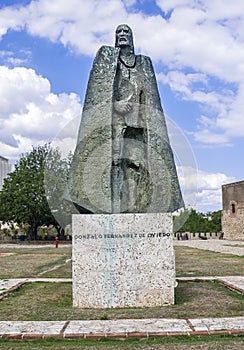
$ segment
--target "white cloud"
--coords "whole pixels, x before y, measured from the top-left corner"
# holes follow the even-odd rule
[[[11,67],[16,66],[21,66],[27,63],[29,60],[31,56],[31,51],[29,50],[24,50],[22,49],[17,53],[13,51],[7,50],[0,50],[0,58],[4,64]]]
[[[129,7],[130,6],[134,6],[132,5],[136,4],[136,0],[122,0],[125,5],[125,6]]]
[[[217,144],[228,145],[229,141],[232,136],[244,136],[244,124],[243,120],[244,100],[244,84],[240,84],[239,87],[237,97],[231,89],[223,89],[220,91],[208,91],[208,78],[206,74],[198,73],[186,73],[179,71],[170,71],[166,74],[162,73],[157,74],[158,81],[169,85],[172,91],[173,91],[183,100],[195,102],[202,107],[205,113],[214,114],[211,118],[206,115],[202,115],[198,120],[198,129],[193,134],[196,141],[211,144]]]
[[[79,52],[88,55],[94,55],[99,46],[103,44],[109,43],[114,36],[113,31],[119,22],[128,17],[125,8],[122,2],[117,0],[89,1],[72,0],[68,1],[53,0],[52,2],[44,0],[33,1],[26,8],[29,14],[25,22],[28,31],[31,35],[35,35],[47,38],[55,42],[59,41],[66,46],[70,46]]]
[[[199,190],[197,194],[197,204],[196,209],[198,212],[202,212],[205,213],[210,211],[214,211],[221,210],[222,208],[222,203],[221,198],[222,194],[221,187],[217,189],[207,190],[208,189]]]
[[[76,116],[78,117],[72,119],[61,128],[54,138],[51,143],[51,147],[55,149],[58,148],[64,158],[65,157],[71,152],[74,152],[76,146],[78,133],[79,129],[80,120],[80,116]]]
[[[196,207],[197,211],[204,212],[216,210],[220,210],[222,207],[222,193],[221,188],[223,184],[231,183],[235,181],[235,177],[230,177],[223,173],[211,173],[193,168],[184,166],[178,168],[179,179],[183,193],[184,200],[186,206],[190,205],[191,206]],[[197,181],[197,187],[195,186]]]
[[[218,127],[223,129],[227,131],[228,135],[233,136],[244,136],[244,120],[243,116],[244,110],[244,82],[239,85],[238,93],[237,97],[233,100],[231,104],[230,109],[227,113],[223,115],[218,118],[216,123]]]
[[[203,171],[199,170],[198,173],[198,189],[203,190],[215,190],[220,188],[222,184],[227,184],[225,183],[233,182],[235,179],[226,175],[222,173],[210,173]]]
[[[198,142],[217,145],[228,145],[233,137],[244,136],[244,124],[243,119],[244,101],[244,0],[212,0],[199,1],[189,0],[156,0],[158,5],[168,16],[167,20],[160,16],[147,16],[141,12],[129,11],[129,7],[135,5],[135,0],[91,0],[87,1],[73,0],[36,0],[25,6],[12,6],[0,9],[0,39],[10,30],[26,30],[30,35],[42,37],[62,44],[79,53],[93,56],[102,44],[114,45],[114,30],[119,23],[127,23],[133,28],[136,51],[150,56],[154,62],[159,62],[169,71],[165,74],[159,72],[158,80],[167,85],[182,99],[200,104],[203,108],[203,114],[198,120],[198,126],[193,134]],[[20,153],[29,151],[33,144],[51,141],[59,130],[63,130],[62,138],[55,138],[53,145],[59,146],[64,154],[68,148],[74,147],[74,132],[78,129],[65,127],[73,118],[80,114],[81,105],[78,96],[74,94],[53,94],[48,79],[38,76],[34,70],[18,67],[12,69],[2,66],[0,70],[0,92],[1,96],[0,113],[0,152],[10,159],[17,159]],[[204,211],[221,208],[221,185],[236,180],[222,173],[210,173],[198,170],[198,187],[196,195],[196,170],[186,166],[179,166],[178,171],[185,197],[186,204],[194,204],[197,200],[197,210]],[[14,66],[24,63],[28,56],[15,54],[11,51],[0,52],[0,56],[5,57],[4,63]],[[189,147],[180,151],[181,140],[178,133],[176,140],[172,137],[181,164],[188,164]],[[222,89],[216,89],[217,83],[225,87]]]
[[[211,132],[210,130],[206,129],[202,129],[202,130],[192,133],[194,136],[195,140],[201,143],[209,144],[213,145],[217,145],[221,146],[222,145],[226,147],[231,145],[229,142],[229,138],[224,134],[218,134],[215,132]]]
[[[19,154],[30,150],[31,145],[38,144],[51,141],[59,130],[63,128],[67,123],[79,115],[81,111],[81,107],[78,96],[73,93],[56,95],[50,92],[50,84],[48,80],[36,74],[34,70],[21,67],[10,69],[0,65],[0,92],[1,96],[0,113],[1,129],[0,127],[1,150],[7,158],[14,159],[19,156]]]
[[[160,81],[165,84],[168,84],[172,90],[178,93],[183,100],[193,101],[208,105],[215,109],[220,109],[220,101],[223,96],[216,93],[210,92],[207,93],[194,86],[197,84],[201,84],[205,89],[208,82],[206,74],[194,73],[184,73],[180,71],[170,71],[166,74],[161,73],[157,74],[158,81]]]
[[[29,14],[28,9],[28,7],[17,6],[14,6],[10,7],[5,7],[0,10],[0,19],[1,17],[0,26],[0,38],[4,35],[6,34],[9,29],[18,30],[19,30],[23,29],[27,18]]]
[[[135,37],[135,47],[140,51],[151,56],[154,62],[158,61],[168,66],[169,74],[159,74],[161,81],[167,84],[183,99],[201,104],[207,117],[212,119],[211,128],[206,128],[201,118],[194,136],[197,141],[207,143],[229,144],[231,138],[238,136],[244,136],[244,124],[242,115],[244,96],[243,88],[244,84],[244,2],[240,0],[208,0],[204,1],[190,0],[160,0],[156,1],[161,10],[168,14],[167,20],[160,16],[147,16],[141,12],[129,11],[126,7],[134,4],[135,0],[103,0],[99,1],[61,0],[36,0],[25,6],[6,7],[0,10],[0,35],[6,34],[8,29],[19,30],[26,29],[29,34],[46,38],[63,44],[82,54],[93,56],[101,44],[114,45],[114,30],[118,24],[127,22],[133,29]],[[227,88],[216,90],[216,84],[211,83],[211,78],[217,79],[220,84],[227,84]],[[16,64],[18,58],[11,57],[12,64]]]
[[[194,3],[194,1],[190,0],[156,0],[157,5],[164,11],[167,12],[175,8],[175,7],[182,6],[188,6]]]
[[[195,67],[194,69],[206,72],[217,76],[221,79],[235,81],[240,79],[238,65],[243,62],[244,48],[239,39],[242,30],[233,37],[232,30],[234,20],[241,23],[244,15],[243,6],[232,5],[229,13],[230,4],[226,1],[218,8],[219,0],[213,0],[204,2],[188,1],[158,1],[158,5],[165,11],[174,8],[170,18],[166,20],[160,16],[146,16],[140,12],[127,13],[122,1],[118,0],[107,0],[83,2],[76,0],[65,1],[55,0],[51,2],[47,0],[31,1],[29,6],[17,8],[10,8],[0,11],[0,16],[5,18],[2,25],[6,29],[11,28],[17,30],[26,27],[30,34],[45,37],[51,40],[61,42],[65,45],[72,45],[81,53],[93,55],[101,44],[113,44],[114,30],[118,23],[127,21],[133,27],[138,48],[145,52],[150,53],[154,60],[161,60],[170,65],[175,64]],[[228,19],[232,20],[232,27],[228,26]],[[224,25],[221,21],[225,21]]]
[[[244,2],[240,0],[231,3],[227,0],[185,1],[157,0],[158,5],[166,12],[172,10],[168,23],[168,31],[174,26],[175,35],[170,36],[174,39],[172,43],[172,52],[167,52],[166,61],[171,68],[168,74],[159,76],[162,82],[166,83],[184,99],[200,103],[212,118],[211,128],[205,128],[200,118],[199,129],[195,134],[195,139],[200,142],[228,145],[232,137],[244,136],[243,104],[244,98],[243,88],[244,82],[244,30]],[[222,87],[225,83],[233,84],[234,86],[217,91],[217,84],[212,84],[205,81],[205,86],[198,87],[194,85],[189,76],[181,69],[189,67],[198,74],[216,78]],[[177,66],[179,71],[173,70]],[[173,60],[173,52],[175,57]]]

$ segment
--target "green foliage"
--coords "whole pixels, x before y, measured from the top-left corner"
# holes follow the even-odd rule
[[[213,232],[221,232],[221,210],[210,213],[203,214],[205,213],[198,213],[193,209],[191,210],[186,210],[178,216],[174,216],[174,228],[177,228],[173,231],[184,232],[198,233]],[[188,219],[185,221],[186,217]]]
[[[56,220],[55,226],[58,232],[62,232],[67,225],[71,223],[71,214],[78,212],[72,203],[64,200],[64,196],[67,184],[72,157],[72,154],[69,154],[66,158],[62,158],[60,151],[57,149],[50,149],[48,153],[46,158],[45,169],[45,189],[48,202],[50,209]]]
[[[108,320],[109,318],[107,314],[103,314],[102,316],[101,314],[100,320]]]
[[[37,227],[45,224],[46,225],[54,224],[55,221],[52,215],[46,198],[44,186],[44,172],[45,160],[49,151],[49,145],[45,145],[34,147],[30,153],[23,154],[15,166],[15,170],[8,175],[4,182],[2,190],[0,193],[0,220],[4,222],[22,224],[28,224],[29,226],[28,239],[37,239]]]
[[[16,223],[19,225],[28,224],[29,228],[28,239],[37,239],[37,227],[44,225],[53,225],[59,234],[63,234],[65,226],[71,222],[71,215],[75,210],[74,206],[63,199],[63,196],[67,181],[72,157],[71,154],[66,158],[62,159],[59,149],[51,149],[49,145],[40,146],[34,147],[30,153],[22,155],[14,170],[4,181],[3,189],[0,193],[0,221],[11,223]]]

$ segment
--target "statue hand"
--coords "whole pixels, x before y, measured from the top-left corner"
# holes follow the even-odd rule
[[[114,110],[118,113],[122,115],[126,114],[132,110],[133,108],[133,104],[127,100],[122,100],[120,101],[115,101],[114,104]]]

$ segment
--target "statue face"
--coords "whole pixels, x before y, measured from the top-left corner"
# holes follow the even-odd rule
[[[115,46],[118,47],[124,47],[128,46],[132,48],[133,48],[133,41],[132,32],[131,28],[127,25],[125,24],[121,24],[123,25],[119,25],[116,30],[116,39]]]

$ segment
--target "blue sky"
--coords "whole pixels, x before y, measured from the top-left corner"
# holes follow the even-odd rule
[[[186,204],[194,205],[198,211],[209,211],[221,209],[221,184],[243,180],[244,92],[244,4],[243,0],[140,0],[69,0],[0,1],[0,89],[1,93],[0,114],[0,154],[15,163],[21,153],[30,151],[32,146],[52,141],[75,118],[79,121],[89,73],[95,54],[102,44],[114,46],[114,31],[119,23],[128,23],[133,31],[136,52],[151,56],[156,74],[163,108],[166,116],[175,123],[188,144],[190,158],[194,154],[195,164],[189,164],[179,159],[178,170]],[[197,168],[197,191],[195,198],[187,195],[196,190],[192,180],[184,185],[184,179],[190,179],[195,176],[191,167]],[[176,158],[181,158],[176,150],[172,144]],[[70,133],[67,138],[75,137]]]

